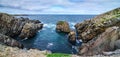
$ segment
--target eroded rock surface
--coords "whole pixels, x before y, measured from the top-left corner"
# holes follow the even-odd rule
[[[56,31],[58,32],[69,33],[70,32],[70,28],[68,22],[64,21],[58,21],[56,27]]]
[[[2,34],[0,34],[0,44],[4,44],[9,46],[16,47],[23,48],[23,45],[14,39],[10,37],[6,36]]]
[[[10,15],[4,13],[0,13],[0,33],[11,37],[15,37],[19,36],[19,37],[24,39],[25,38],[29,38],[33,37],[38,30],[42,29],[43,24],[41,24],[41,22],[37,20],[30,20],[27,18],[22,18],[22,17],[20,18],[16,18]]]
[[[94,18],[90,20],[87,20],[81,23],[77,23],[75,26],[78,36],[78,38],[80,38],[84,41],[82,42],[87,42],[94,38],[105,31],[108,27],[116,26],[120,26],[120,8],[116,8],[118,9],[115,9],[106,13],[99,15]]]
[[[115,50],[115,42],[119,39],[120,35],[119,32],[120,34],[120,28],[113,27],[109,27],[111,28],[106,29],[106,31],[100,35],[98,37],[94,42],[94,39],[90,41],[92,42],[88,43],[81,48],[83,49],[81,49],[79,54],[86,55],[91,55],[98,54],[102,54],[102,52],[112,51]]]
[[[81,23],[77,23],[75,26],[76,30],[78,36],[77,36],[78,38],[83,40],[84,44],[83,43],[82,47],[79,48],[79,54],[82,55],[90,55],[103,54],[104,52],[113,51],[119,48],[118,44],[119,46],[120,34],[120,8],[116,8],[118,9],[115,9],[111,11],[105,13],[97,16],[95,18],[88,20],[87,20]]]

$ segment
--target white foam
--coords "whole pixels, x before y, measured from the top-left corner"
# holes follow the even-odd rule
[[[75,29],[74,25],[77,24],[75,22],[71,22],[69,23],[72,29]]]
[[[49,24],[44,24],[43,27],[48,28],[55,28],[56,25],[55,24],[47,23]]]
[[[53,46],[53,43],[48,43],[47,48],[50,48],[48,47]]]

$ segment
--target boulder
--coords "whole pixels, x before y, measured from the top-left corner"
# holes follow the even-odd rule
[[[70,28],[68,22],[64,21],[58,21],[56,27],[56,31],[58,32],[69,33],[70,32]]]
[[[76,43],[76,33],[73,31],[71,31],[68,35],[68,41],[73,45],[77,44]]]

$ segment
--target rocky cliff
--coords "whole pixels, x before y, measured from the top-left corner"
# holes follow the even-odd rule
[[[0,33],[11,37],[17,37],[17,36],[21,38],[29,38],[33,37],[38,30],[42,29],[43,24],[41,24],[41,22],[37,20],[30,20],[27,18],[16,18],[10,15],[4,13],[0,13]]]
[[[24,17],[18,18],[17,18],[11,15],[4,13],[0,13],[0,43],[1,43],[11,46],[23,47],[22,44],[21,44],[17,41],[12,38],[19,37],[21,39],[30,38],[34,37],[36,34],[38,30],[42,29],[43,24],[38,20],[30,20],[27,18],[22,18]]]
[[[103,53],[105,51],[111,51],[116,49],[115,43],[118,39],[119,41],[120,35],[120,29],[119,31],[120,27],[120,8],[119,8],[112,10],[103,14],[99,15],[92,19],[88,20],[85,21],[81,23],[77,23],[75,26],[76,30],[78,36],[77,36],[78,38],[83,40],[84,44],[81,48],[80,46],[80,49],[79,54],[84,55],[91,55]]]

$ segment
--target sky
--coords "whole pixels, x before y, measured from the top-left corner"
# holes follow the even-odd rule
[[[0,0],[0,12],[2,12],[12,14],[101,14],[105,12],[109,11],[116,8],[120,7],[120,0]]]

